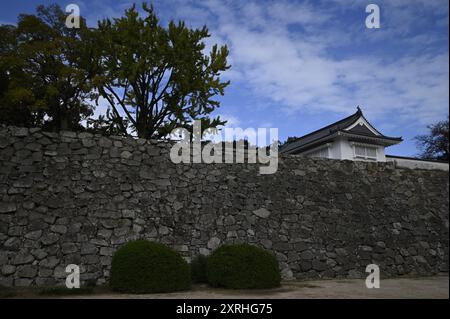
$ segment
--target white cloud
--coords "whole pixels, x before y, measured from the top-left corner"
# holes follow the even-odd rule
[[[365,112],[373,119],[394,117],[398,125],[426,125],[448,114],[449,93],[448,50],[435,51],[432,46],[449,40],[445,35],[414,31],[427,23],[423,11],[437,17],[436,25],[445,25],[442,16],[447,14],[446,20],[448,24],[448,6],[441,1],[410,0],[379,1],[382,8],[382,30],[366,30],[364,24],[366,2],[357,0],[319,3],[308,1],[300,3],[284,0],[273,2],[251,1],[208,0],[202,1],[160,0],[155,3],[156,11],[166,18],[185,20],[191,27],[200,27],[206,23],[213,37],[207,40],[207,48],[216,43],[229,45],[231,70],[224,73],[224,79],[233,81],[233,85],[244,87],[251,93],[276,109],[267,112],[283,111],[290,115],[299,112],[319,113],[324,112],[336,112],[344,115],[352,112],[356,105],[362,105]],[[382,52],[386,41],[407,45],[415,50],[396,51],[396,55]],[[113,8],[107,6],[100,0],[96,6],[103,8],[105,15],[116,15],[123,11],[124,4]],[[361,21],[341,18],[350,10],[361,10]],[[358,49],[366,44],[380,49],[381,55]],[[240,125],[239,119],[228,113],[229,125]],[[247,101],[242,101],[242,105],[247,105]]]
[[[233,115],[227,114],[219,114],[219,115],[221,119],[227,121],[226,126],[227,127],[240,127],[241,123],[240,119],[237,117]]]
[[[448,52],[435,55],[429,54],[401,54],[398,59],[384,59],[374,56],[363,56],[350,53],[339,59],[333,56],[332,49],[341,38],[344,43],[350,43],[352,39],[345,30],[334,30],[331,36],[327,34],[330,29],[321,28],[330,19],[330,10],[315,11],[312,6],[281,1],[266,7],[257,1],[239,5],[239,11],[233,6],[234,2],[227,2],[208,0],[205,7],[216,19],[211,30],[230,44],[234,70],[241,76],[236,78],[259,96],[269,98],[284,111],[290,113],[300,111],[314,112],[325,111],[348,113],[357,105],[363,105],[366,112],[375,118],[394,113],[398,114],[398,120],[413,121],[425,124],[440,118],[447,112],[448,100]],[[386,37],[408,32],[412,21],[410,7],[404,12],[404,2],[398,1],[391,6],[391,10],[400,7],[399,12],[391,12],[391,17],[400,25],[406,25],[405,29],[391,34],[387,31],[375,41],[382,41]],[[297,32],[291,31],[292,24],[298,24],[304,29]],[[359,37],[368,37],[363,34]]]

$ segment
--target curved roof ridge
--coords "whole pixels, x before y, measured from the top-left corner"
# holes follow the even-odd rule
[[[383,134],[376,129],[364,116],[362,110],[358,104],[357,111],[351,115],[345,118],[309,133],[298,138],[292,142],[283,147],[280,151],[289,151],[301,147],[314,141],[330,135],[337,132],[341,131],[355,123],[359,119],[362,117],[376,132],[380,134],[379,137],[391,140],[402,141],[402,137],[390,137]]]

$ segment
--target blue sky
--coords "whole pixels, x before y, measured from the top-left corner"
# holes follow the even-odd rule
[[[353,113],[357,105],[361,106],[368,120],[386,136],[404,136],[404,143],[388,148],[387,153],[408,156],[418,154],[412,137],[426,132],[426,125],[447,118],[449,101],[449,37],[448,32],[449,0],[424,0],[358,1],[348,0],[298,1],[158,0],[152,2],[163,22],[182,19],[192,27],[208,26],[212,35],[207,44],[227,44],[230,49],[230,63],[233,67],[222,76],[231,81],[217,113],[229,121],[228,126],[249,127],[278,127],[281,141],[290,136],[300,136]],[[99,18],[119,16],[134,1],[93,0],[75,1],[0,1],[0,23],[15,23],[19,13],[32,13],[39,4],[59,3],[63,7],[71,3],[78,4],[82,14],[93,27]],[[381,29],[367,29],[365,25],[365,7],[370,3],[376,3],[381,9]]]

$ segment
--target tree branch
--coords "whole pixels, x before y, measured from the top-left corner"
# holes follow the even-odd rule
[[[136,126],[136,122],[131,115],[127,109],[125,104],[123,102],[119,97],[115,91],[110,87],[109,86],[105,86],[105,88],[107,88],[111,94],[113,94],[116,99],[126,114],[129,120]],[[126,92],[126,89],[125,90]]]

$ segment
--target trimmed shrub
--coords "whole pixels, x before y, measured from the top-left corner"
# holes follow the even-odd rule
[[[113,290],[121,292],[134,293],[148,293],[169,292],[185,290],[189,290],[191,282],[189,265],[177,252],[163,244],[142,240],[138,240],[127,243],[114,254],[112,261],[111,270],[110,285]]]
[[[207,277],[210,284],[215,287],[221,287],[233,289],[261,289],[278,287],[280,285],[281,277],[277,259],[272,254],[261,248],[246,244],[238,244],[234,245],[224,245],[220,247],[208,257],[207,266]]]
[[[192,282],[197,283],[206,283],[208,282],[207,277],[207,257],[203,255],[198,255],[192,260],[191,265],[191,274]]]

